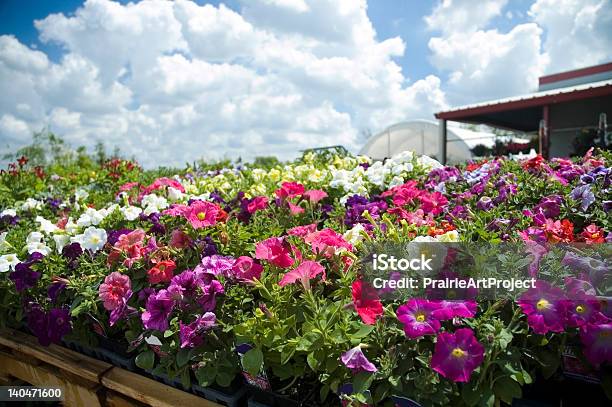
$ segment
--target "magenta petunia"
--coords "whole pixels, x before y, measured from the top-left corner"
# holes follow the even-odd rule
[[[430,301],[422,299],[411,299],[405,304],[400,306],[396,312],[398,320],[403,324],[405,333],[410,339],[415,339],[425,335],[435,335],[441,327],[440,321],[433,315],[436,310],[440,309],[440,303],[436,301]]]
[[[597,366],[605,362],[612,363],[612,322],[607,323],[593,324],[589,323],[582,327],[580,334],[581,340],[584,346],[583,352],[587,360],[592,364]]]
[[[310,280],[320,274],[323,274],[323,278],[325,278],[325,270],[322,265],[317,262],[308,260],[301,263],[298,267],[291,271],[286,273],[280,281],[278,285],[282,287],[299,281],[307,291],[310,289]]]
[[[601,306],[599,301],[595,296],[587,295],[580,295],[572,299],[568,304],[567,325],[571,327],[578,327],[583,326],[590,322],[602,322],[607,318],[600,312]]]
[[[284,268],[290,267],[294,263],[294,259],[291,256],[291,246],[282,238],[272,237],[263,241],[259,242],[256,246],[255,254],[257,259],[269,261],[273,265]]]
[[[302,238],[316,231],[316,227],[317,225],[318,224],[314,223],[313,224],[298,226],[292,228],[288,230],[287,231],[287,235],[302,237]]]
[[[322,254],[328,257],[330,257],[335,254],[341,249],[345,249],[349,251],[353,250],[352,245],[345,240],[343,236],[329,228],[319,231],[314,232],[305,237],[306,243],[310,243],[313,252]]]
[[[444,377],[455,382],[468,382],[473,371],[482,363],[484,355],[484,346],[478,342],[472,330],[468,328],[461,328],[454,333],[444,332],[438,334],[431,362],[432,369],[440,374]]]
[[[341,359],[342,363],[354,373],[364,372],[363,371],[372,373],[377,371],[376,366],[369,361],[363,353],[360,346],[358,345],[341,355]]]
[[[438,302],[440,307],[433,311],[433,317],[439,320],[449,320],[455,318],[473,318],[477,311],[477,302],[474,300],[443,300]]]
[[[565,328],[566,313],[569,305],[569,301],[562,290],[543,280],[538,280],[534,287],[524,292],[517,302],[527,316],[528,323],[535,333],[540,334],[545,334],[550,331],[555,332],[563,332]]]
[[[132,293],[131,286],[131,282],[129,276],[117,272],[113,272],[105,277],[104,283],[100,284],[99,291],[99,297],[103,302],[104,309],[111,311],[124,305],[130,297]]]
[[[231,270],[233,277],[239,280],[244,281],[251,281],[255,279],[259,279],[263,271],[263,267],[259,264],[254,261],[251,257],[245,256],[241,256],[233,263]]]

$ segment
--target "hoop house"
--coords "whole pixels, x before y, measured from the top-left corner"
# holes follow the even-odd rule
[[[359,153],[380,160],[391,157],[403,151],[409,150],[414,151],[419,155],[427,155],[435,158],[439,150],[438,126],[436,122],[425,120],[413,120],[392,125],[369,139]],[[470,149],[481,143],[489,148],[494,145],[495,135],[491,133],[473,131],[455,126],[449,126],[447,133],[447,162],[452,163],[465,161],[473,157]]]

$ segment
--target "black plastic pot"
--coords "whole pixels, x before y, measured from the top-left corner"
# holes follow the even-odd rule
[[[112,364],[130,371],[135,371],[136,367],[134,357],[130,356],[126,351],[121,349],[121,345],[113,342],[101,337],[100,343],[100,347],[91,347],[78,342],[64,339],[62,341],[65,346],[80,353]]]
[[[295,400],[285,396],[276,393],[255,388],[250,386],[251,387],[250,392],[252,395],[248,402],[248,407],[316,407],[318,404],[310,400]]]
[[[170,378],[169,376],[163,373],[155,373],[151,370],[145,370],[146,373],[154,379],[167,385],[184,391],[189,391],[190,389],[184,387],[179,377]]]
[[[242,402],[247,395],[247,388],[243,385],[241,386],[237,384],[236,385],[225,389],[218,387],[203,387],[196,384],[193,384],[191,389],[193,393],[206,399],[228,407],[239,407],[243,405]]]

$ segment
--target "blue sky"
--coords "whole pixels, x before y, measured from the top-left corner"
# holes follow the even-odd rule
[[[176,164],[202,156],[213,158],[275,154],[288,157],[307,147],[341,143],[355,151],[363,144],[363,132],[377,132],[396,122],[418,118],[433,119],[433,113],[453,106],[532,92],[540,75],[612,61],[612,0],[457,0],[423,1],[382,0],[370,1],[311,0],[145,1],[136,4],[106,0],[74,1],[3,0],[0,4],[0,154],[28,143],[33,132],[45,127],[63,136],[71,144],[91,147],[100,139],[140,158],[146,166],[157,163]]]

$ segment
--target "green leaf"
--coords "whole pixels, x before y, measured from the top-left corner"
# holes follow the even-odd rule
[[[353,393],[362,393],[368,389],[373,379],[373,374],[368,372],[360,372],[354,377],[353,382]]]
[[[315,372],[316,372],[320,362],[319,361],[316,356],[315,353],[316,352],[312,352],[307,355],[307,362],[311,369]]]
[[[170,330],[166,330],[163,335],[165,339],[166,338],[167,338],[173,335],[174,333],[174,332]]]
[[[260,372],[263,362],[263,355],[262,351],[258,348],[253,348],[244,354],[242,361],[243,366],[246,371],[251,375],[256,376]]]
[[[195,374],[199,384],[200,385],[205,387],[211,385],[214,381],[217,374],[217,369],[213,366],[207,366],[196,370]]]
[[[351,335],[354,338],[360,339],[365,337],[371,333],[374,328],[374,325],[362,325],[359,330],[355,333]]]
[[[507,376],[505,376],[498,379],[495,383],[493,388],[495,395],[503,401],[508,404],[512,404],[512,400],[515,398],[520,398],[522,395],[522,390],[520,385],[514,380]]]
[[[176,356],[176,362],[178,367],[182,367],[186,365],[189,361],[191,357],[191,351],[188,349],[183,348],[179,350]]]
[[[330,391],[330,389],[329,385],[323,385],[320,390],[319,393],[320,401],[323,402],[324,402],[328,395]]]
[[[477,404],[480,399],[481,395],[480,391],[477,391],[479,390],[474,388],[468,383],[467,383],[463,386],[462,391],[462,397],[465,403],[469,406],[473,406]]]
[[[153,368],[154,363],[155,359],[155,355],[153,351],[149,350],[144,352],[143,352],[136,356],[135,360],[135,364],[139,367],[145,370],[149,370]]]
[[[181,384],[182,384],[184,388],[189,389],[191,386],[191,380],[190,373],[189,369],[184,369],[181,374]]]
[[[493,407],[495,403],[495,397],[493,393],[490,389],[481,389],[481,394],[482,392],[478,405],[481,407]]]
[[[234,379],[234,375],[228,372],[219,372],[217,376],[216,377],[216,383],[220,386],[224,387],[228,387],[230,386],[233,379]]]

